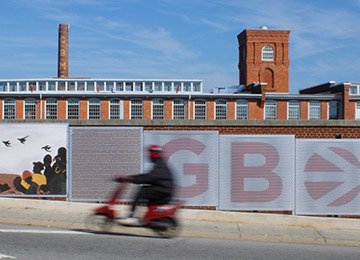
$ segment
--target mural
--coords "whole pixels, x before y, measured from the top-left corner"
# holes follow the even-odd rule
[[[67,142],[68,124],[0,124],[0,195],[12,196],[23,195],[66,195],[67,165]]]

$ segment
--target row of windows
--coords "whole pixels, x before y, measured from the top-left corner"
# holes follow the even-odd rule
[[[150,81],[146,82],[138,81],[66,81],[38,81],[34,82],[26,81],[20,82],[14,81],[10,82],[4,81],[0,81],[0,92],[32,91],[99,91],[109,91],[113,92],[118,91],[128,91],[135,92],[133,91],[158,92],[201,92],[201,82],[177,81],[170,81],[166,82],[158,81]]]
[[[123,113],[122,102],[118,99],[111,99],[109,103],[109,119],[123,119]],[[88,119],[101,119],[101,108],[100,99],[89,99],[88,104]],[[152,119],[165,119],[165,102],[161,99],[154,99],[152,102]],[[130,103],[130,119],[143,119],[143,101],[139,99],[133,99]],[[78,99],[69,99],[67,102],[67,119],[80,119],[80,107]],[[55,99],[46,99],[45,114],[46,119],[58,119],[58,101]],[[186,119],[186,101],[179,99],[173,101],[173,119]],[[4,114],[4,119],[16,119],[16,103],[15,99],[5,99],[3,108]],[[272,100],[266,100],[264,108],[264,119],[277,120],[277,102]],[[195,100],[194,105],[194,119],[207,119],[207,105],[205,100]],[[215,119],[227,119],[228,115],[227,100],[215,100]],[[24,106],[25,119],[36,119],[37,112],[36,99],[26,99]],[[237,100],[236,104],[235,119],[248,119],[248,101],[244,100]],[[300,102],[292,100],[288,102],[288,120],[300,120]],[[309,101],[309,115],[308,119],[313,120],[321,119],[321,105],[319,101]],[[333,101],[329,101],[329,119],[340,119],[340,109],[339,102]],[[356,108],[356,119],[360,119],[360,102],[358,102]]]

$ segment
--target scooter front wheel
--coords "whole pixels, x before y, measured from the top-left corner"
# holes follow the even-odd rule
[[[106,232],[110,230],[112,226],[112,222],[110,218],[105,214],[96,213],[92,213],[85,218],[85,224],[86,228],[92,231],[99,232]]]

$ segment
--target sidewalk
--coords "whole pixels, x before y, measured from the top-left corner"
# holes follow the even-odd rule
[[[179,213],[179,218],[182,225],[182,230],[179,236],[190,237],[213,238],[227,239],[261,241],[317,244],[347,246],[360,246],[360,219],[351,219],[310,217],[274,214],[252,213],[246,213],[204,210],[182,209]],[[13,198],[0,198],[0,223],[51,227],[67,229],[85,229],[84,219],[90,213],[92,209],[99,206],[99,204],[93,203],[88,203],[42,200],[19,199]],[[111,231],[129,234],[146,235],[153,235],[152,231],[141,228],[116,227]],[[124,211],[128,210],[128,206],[120,206]]]

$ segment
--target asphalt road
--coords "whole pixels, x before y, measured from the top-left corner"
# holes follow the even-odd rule
[[[255,242],[236,240],[208,239],[183,237],[168,239],[159,238],[148,234],[138,235],[122,233],[100,234],[71,230],[9,225],[0,225],[0,259],[25,259],[29,260],[50,259],[64,260],[75,259],[80,260],[87,259],[278,259],[359,259],[360,253],[360,247],[345,247],[318,245]]]

